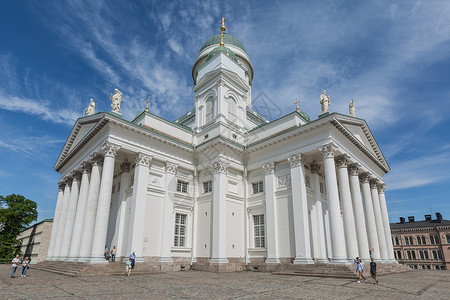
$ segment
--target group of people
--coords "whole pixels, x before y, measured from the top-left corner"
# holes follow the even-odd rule
[[[369,250],[370,260],[370,271],[371,277],[375,280],[374,284],[378,284],[379,281],[377,277],[377,265],[374,261],[373,256],[372,258],[373,253],[373,249]],[[359,277],[357,282],[360,283],[361,279],[362,278],[363,278],[365,283],[368,280],[364,277],[363,272],[364,271],[363,264],[360,258],[356,257],[354,262],[357,266],[356,269],[356,273],[357,271]]]
[[[15,273],[17,269],[20,264],[22,265],[22,272],[21,276],[24,277],[26,277],[27,273],[27,271],[29,268],[30,261],[29,257],[25,257],[21,262],[19,254],[18,256],[17,254],[16,256],[12,261],[12,269],[11,278],[15,278]]]
[[[116,254],[116,248],[114,245],[113,248],[112,247],[111,251],[107,251],[109,250],[106,244],[105,246],[104,253],[105,259],[109,260],[108,259],[108,254],[110,254],[111,261],[114,262],[115,262]]]
[[[132,254],[130,254],[126,263],[126,268],[125,275],[129,276],[131,272],[132,269],[134,269],[136,256],[134,251]],[[104,255],[107,260],[109,259],[108,254],[110,254],[111,260],[113,262],[115,262],[116,254],[116,248],[114,245],[110,252],[106,244],[105,246]]]

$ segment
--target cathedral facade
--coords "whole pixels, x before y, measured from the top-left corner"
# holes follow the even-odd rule
[[[315,120],[298,110],[270,122],[253,110],[251,90],[254,71],[243,44],[231,35],[224,35],[224,26],[221,34],[213,36],[204,43],[193,66],[194,104],[192,109],[172,123],[145,110],[132,121],[125,120],[120,113],[121,93],[116,89],[111,98],[113,111],[95,113],[95,104],[88,115],[77,120],[54,167],[61,175],[53,228],[47,259],[106,264],[104,249],[116,246],[117,257],[127,257],[135,251],[136,261],[174,268],[189,264],[200,270],[240,270],[250,266],[271,270],[287,264],[349,264],[357,257],[369,261],[369,248],[377,262],[395,262],[384,191],[383,177],[390,169],[366,122],[354,116],[354,107],[349,115],[328,112],[329,98],[321,97],[323,113]]]

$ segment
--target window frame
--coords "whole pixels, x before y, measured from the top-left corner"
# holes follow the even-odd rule
[[[265,230],[266,226],[265,221],[265,215],[263,214],[254,214],[253,216],[252,214],[253,226],[253,238],[254,248],[266,248],[266,237]],[[259,234],[256,233],[258,232]]]
[[[176,191],[182,193],[186,193],[187,195],[188,191],[189,182],[178,179],[177,180],[177,184]]]
[[[253,195],[257,194],[261,194],[264,193],[264,182],[262,179],[261,181],[253,182],[252,183],[252,189]]]
[[[175,214],[174,227],[174,232],[173,247],[175,247],[182,248],[187,247],[187,243],[188,223],[188,214],[186,213],[176,212]],[[184,216],[184,223],[182,223],[183,218]],[[183,228],[183,234],[181,233]]]
[[[203,189],[203,194],[209,193],[213,191],[212,180],[208,180],[210,181],[206,181],[202,183]]]

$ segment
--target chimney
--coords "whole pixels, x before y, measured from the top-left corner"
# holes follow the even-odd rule
[[[441,213],[437,212],[438,213],[434,213],[436,214],[436,219],[437,217],[436,221],[439,223],[441,223],[442,219],[442,217]]]
[[[414,222],[414,216],[408,216],[408,222]]]
[[[431,220],[431,215],[425,215],[425,221],[431,221],[432,219]]]
[[[405,218],[404,217],[400,217],[400,223],[403,224],[405,223]]]

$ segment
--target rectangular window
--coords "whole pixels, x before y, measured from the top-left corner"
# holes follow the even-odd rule
[[[187,215],[185,214],[176,213],[175,222],[174,242],[174,246],[177,247],[183,247],[185,246],[186,236],[186,223]]]
[[[206,181],[208,182],[203,182],[203,193],[213,192],[212,191],[212,181]]]
[[[183,181],[179,180],[177,182],[177,192],[187,193],[188,183],[188,182]]]
[[[264,215],[262,214],[260,215],[255,215],[253,216],[254,226],[254,236],[255,248],[265,248],[265,240]]]
[[[259,181],[261,182],[256,182],[252,183],[253,194],[263,193],[263,181]]]

